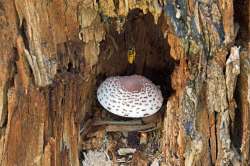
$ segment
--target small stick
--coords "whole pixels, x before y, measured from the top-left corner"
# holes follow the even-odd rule
[[[106,126],[106,131],[109,132],[125,131],[129,132],[132,131],[138,131],[147,130],[151,128],[155,128],[157,125],[154,123],[148,123],[150,124],[140,125],[130,125],[124,126],[114,125],[110,125]]]
[[[96,121],[91,125],[95,126],[104,125],[141,125],[144,123],[140,120],[136,120],[124,121],[116,121],[102,120],[98,120],[100,121]]]

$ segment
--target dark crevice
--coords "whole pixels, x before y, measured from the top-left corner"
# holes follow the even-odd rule
[[[85,67],[85,62],[84,57],[82,54],[82,52],[84,47],[81,42],[75,41],[68,41],[63,43],[57,44],[57,61],[58,59],[57,73],[58,75],[69,74],[79,74],[84,73]]]
[[[20,35],[22,36],[25,47],[25,49],[27,49],[30,53],[29,39],[28,41],[27,30],[27,24],[25,19],[23,19],[22,22],[22,24],[19,30]]]
[[[30,50],[29,40],[28,37],[27,32],[28,34],[27,29],[27,24],[25,19],[23,19],[22,22],[22,24],[20,28],[19,27],[19,32],[22,37],[24,45],[25,48],[22,49],[26,49],[29,53],[31,53]],[[26,63],[26,68],[28,71],[29,74],[30,72],[30,79],[31,77],[33,84],[35,81],[34,74],[32,69],[30,65],[29,66],[28,61],[26,57],[27,56],[23,55],[21,56],[25,56],[24,58],[26,59],[25,65]]]
[[[219,132],[217,127],[215,127],[215,132],[216,140],[215,138],[216,152],[216,159],[218,155],[218,140],[217,140],[219,133],[217,132]],[[218,118],[219,113],[218,112],[214,112],[215,122],[215,126],[217,126]]]
[[[3,103],[2,110],[1,109],[0,111],[2,111],[1,117],[1,128],[6,128],[7,126],[7,122],[8,118],[7,120],[8,114],[8,109],[7,111],[8,107],[8,91],[9,87],[8,82],[4,85],[3,90]]]
[[[157,122],[161,120],[165,111],[167,100],[174,92],[171,85],[171,75],[175,67],[176,63],[170,56],[170,48],[163,34],[162,27],[164,22],[161,17],[157,26],[154,22],[154,17],[149,13],[145,15],[140,9],[134,9],[129,12],[122,30],[119,34],[115,27],[115,19],[110,18],[109,21],[108,29],[105,40],[100,43],[100,53],[97,66],[96,87],[92,93],[96,95],[97,88],[107,77],[114,76],[120,76],[136,74],[142,75],[146,77],[161,88],[162,93],[165,100],[162,107],[157,114],[160,116],[156,120]],[[134,118],[122,117],[102,110],[104,110],[97,100],[93,100],[93,106],[96,110],[91,109],[85,113],[85,122],[90,119],[99,118],[104,120],[123,121],[128,121]],[[160,150],[160,146],[157,141],[153,141],[153,144],[147,145],[140,145],[140,138],[138,132],[128,132],[126,137],[129,147],[135,148],[141,151],[146,151],[148,149]],[[153,138],[161,130],[156,130],[148,132],[148,136]],[[135,56],[135,60],[130,65],[128,57],[132,51]],[[109,133],[108,136],[112,136],[113,133]],[[81,160],[85,156],[80,156]],[[156,153],[156,151],[151,151],[152,153]],[[83,137],[81,138],[85,139],[87,138]]]
[[[236,38],[236,44],[238,45],[242,45],[247,47],[247,43],[250,41],[249,36],[250,36],[249,27],[249,23],[250,19],[249,14],[249,5],[250,5],[249,1],[245,0],[239,1],[234,0],[234,22],[238,24],[239,26],[239,30],[238,34]]]
[[[176,63],[170,56],[170,49],[164,36],[161,27],[163,24],[162,16],[156,26],[153,16],[149,13],[145,15],[143,13],[140,9],[134,9],[129,12],[125,23],[123,27],[123,31],[119,34],[112,25],[110,26],[109,31],[107,35],[111,36],[116,41],[113,41],[109,38],[101,42],[101,46],[100,57],[98,67],[100,70],[99,77],[97,78],[97,87],[99,82],[103,81],[107,77],[117,75],[125,75],[138,74],[143,75],[148,78],[157,85],[160,85],[164,98],[167,99],[174,91],[171,86],[171,74],[173,71]],[[134,48],[136,56],[134,64],[130,65],[127,58],[128,51]],[[115,42],[118,47],[118,51],[114,46],[113,42]]]
[[[73,65],[70,61],[68,64],[67,71],[69,72],[73,72]]]
[[[236,45],[238,45],[242,46],[246,48],[248,47],[250,31],[249,33],[249,23],[250,19],[249,14],[249,5],[250,5],[249,1],[244,0],[242,1],[238,1],[234,0],[234,22],[238,24],[239,26],[239,30],[236,39]],[[234,97],[236,101],[237,108],[235,110],[235,117],[233,123],[232,121],[233,126],[231,126],[231,136],[233,145],[234,145],[238,152],[240,152],[240,149],[242,145],[243,127],[243,122],[242,107],[243,104],[241,100],[242,96],[242,90],[240,87],[242,83],[238,79],[235,92]]]
[[[242,122],[243,122],[242,116],[241,99],[240,93],[243,93],[239,91],[241,90],[240,89],[236,89],[235,91],[235,95],[234,95],[236,100],[237,106],[237,108],[235,110],[235,114],[234,123],[233,121],[234,126],[232,126],[231,130],[232,142],[238,151],[240,150],[242,142],[243,126]],[[239,83],[238,81],[236,87],[239,87]]]

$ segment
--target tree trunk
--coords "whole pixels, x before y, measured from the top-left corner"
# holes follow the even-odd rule
[[[166,0],[133,1],[127,0],[116,1],[110,0],[49,0],[45,1],[23,0],[0,1],[0,41],[1,45],[0,56],[0,130],[0,165],[6,166],[23,165],[70,165],[75,166],[80,165],[79,161],[81,148],[80,130],[86,121],[87,115],[94,111],[96,88],[100,76],[106,76],[122,74],[127,70],[127,50],[131,47],[136,47],[137,56],[135,72],[150,76],[157,81],[161,82],[159,76],[167,74],[168,81],[164,82],[167,103],[164,107],[162,149],[164,160],[161,165],[250,165],[250,55],[248,51],[249,46],[249,1],[245,0],[240,2],[231,0],[205,1],[187,0],[174,1]]]

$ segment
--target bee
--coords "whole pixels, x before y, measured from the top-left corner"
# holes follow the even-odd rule
[[[136,56],[136,52],[134,47],[130,48],[129,48],[127,55],[128,61],[129,64],[133,64],[135,61]]]

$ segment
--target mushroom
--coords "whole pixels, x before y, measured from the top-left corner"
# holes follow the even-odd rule
[[[129,76],[116,76],[107,78],[104,82],[102,82],[97,91],[97,98],[101,105],[107,110],[112,113],[123,117],[138,118],[149,116],[157,112],[161,107],[163,103],[163,99],[162,94],[159,88],[148,79],[143,76],[139,75],[133,75]]]

